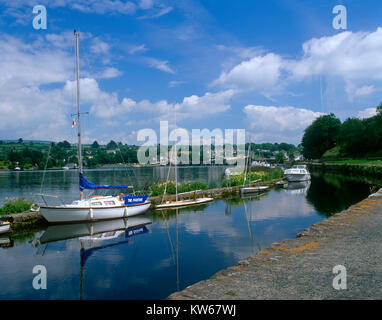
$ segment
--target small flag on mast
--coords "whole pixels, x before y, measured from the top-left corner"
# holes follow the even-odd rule
[[[76,124],[74,118],[72,121],[72,129],[75,125]]]

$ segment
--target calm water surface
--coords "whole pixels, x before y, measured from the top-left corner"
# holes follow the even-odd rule
[[[284,238],[292,238],[301,230],[365,198],[370,192],[370,187],[380,183],[373,181],[362,181],[338,175],[313,174],[311,183],[294,185],[286,189],[273,189],[261,196],[243,199],[237,198],[215,201],[203,206],[166,211],[149,212],[144,215],[124,220],[60,226],[50,226],[40,231],[13,237],[0,236],[0,260],[1,282],[0,299],[161,299],[198,281],[208,278],[218,271]],[[8,173],[0,177],[0,197],[24,195],[40,188],[41,173]],[[77,176],[71,172],[49,172],[45,177],[49,191],[59,191],[64,199],[75,198],[77,190]],[[210,183],[219,183],[224,168],[181,168],[179,173],[183,180],[200,180]],[[123,181],[118,170],[86,172],[86,176],[94,183],[119,183]],[[47,290],[34,290],[32,286],[33,277],[32,270],[35,265],[44,265],[47,270]],[[138,179],[150,171],[136,172]],[[160,178],[166,179],[166,175],[156,174]],[[113,176],[113,181],[107,180]]]

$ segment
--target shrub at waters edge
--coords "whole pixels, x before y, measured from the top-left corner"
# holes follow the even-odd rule
[[[21,213],[29,210],[33,203],[33,201],[32,200],[28,200],[22,197],[23,198],[6,198],[4,203],[2,207],[0,207],[0,215],[12,214],[17,213]]]
[[[208,189],[208,185],[202,182],[186,182],[182,184],[178,184],[178,193],[180,193],[198,190],[204,190]],[[152,196],[161,196],[163,195],[166,184],[165,182],[161,183],[156,183],[150,186],[149,188],[152,193]],[[169,181],[167,184],[166,194],[175,194],[176,192],[176,186],[174,181]]]
[[[251,181],[259,180],[263,181],[267,181],[275,179],[282,178],[284,174],[281,168],[270,169],[272,170],[263,171],[259,171],[251,172]],[[243,184],[244,177],[244,173],[240,173],[242,174],[231,175],[231,186],[239,186]],[[224,188],[228,185],[226,180],[223,180],[222,185]],[[249,174],[247,171],[246,176],[246,183],[250,182],[249,181]]]

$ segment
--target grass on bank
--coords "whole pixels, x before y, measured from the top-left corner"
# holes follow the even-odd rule
[[[198,190],[205,190],[210,189],[208,185],[202,182],[186,182],[182,184],[178,183],[178,193],[188,192]],[[150,194],[153,196],[162,196],[166,185],[165,181],[161,183],[156,183],[150,186],[149,189],[152,193]],[[169,181],[167,184],[166,194],[175,194],[176,192],[176,185],[175,181]]]
[[[358,159],[350,159],[348,160],[330,160],[324,161],[324,163],[329,164],[350,165],[377,165],[382,166],[382,160],[376,160]]]
[[[28,211],[33,203],[33,201],[32,200],[28,200],[22,197],[20,198],[6,198],[4,203],[2,207],[0,207],[0,215],[4,215],[11,214],[20,213]]]
[[[274,169],[269,168],[269,169],[262,168],[261,170],[253,171],[251,173],[251,181],[255,181],[256,180],[261,179],[261,181],[268,181],[270,180],[282,178],[284,175],[283,170],[280,168],[272,168]],[[235,175],[231,175],[231,186],[238,186],[243,185],[244,175],[244,173],[243,173]],[[250,173],[246,172],[246,184],[248,184],[249,180],[249,174]],[[228,185],[227,181],[224,179],[221,186],[225,187]]]

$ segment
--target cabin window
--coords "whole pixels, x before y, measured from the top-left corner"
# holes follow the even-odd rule
[[[115,205],[115,202],[113,201],[104,201],[104,204],[107,205]]]
[[[99,206],[103,204],[100,202],[92,202],[92,205],[97,206]]]

